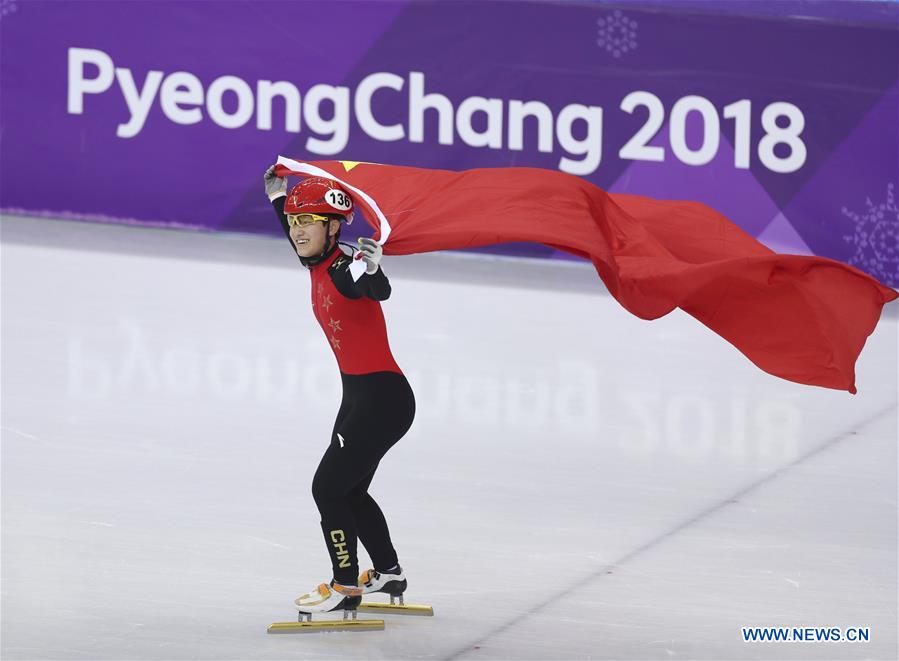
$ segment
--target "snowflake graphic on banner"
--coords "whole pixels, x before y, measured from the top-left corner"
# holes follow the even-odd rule
[[[844,240],[854,245],[855,252],[847,262],[876,277],[889,286],[899,285],[899,210],[896,205],[894,183],[888,183],[886,194],[886,200],[878,204],[873,204],[870,198],[866,199],[867,210],[857,213],[842,207],[842,213],[854,223],[854,235],[844,235]]]
[[[637,22],[623,15],[621,11],[615,10],[610,16],[597,18],[598,29],[597,44],[617,58],[629,51],[636,50],[637,46]]]

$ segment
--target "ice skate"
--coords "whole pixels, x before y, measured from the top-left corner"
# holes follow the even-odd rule
[[[382,572],[371,569],[362,572],[359,578],[359,584],[364,594],[383,593],[390,595],[390,603],[378,602],[363,602],[358,607],[360,611],[393,614],[433,616],[433,607],[425,605],[419,605],[405,604],[403,595],[408,585],[407,581],[401,567],[397,564],[393,570]]]
[[[295,600],[294,604],[298,611],[298,622],[290,622],[274,623],[268,627],[268,633],[292,633],[320,631],[384,630],[384,620],[357,620],[357,609],[361,601],[362,588],[355,586],[343,586],[333,581],[329,584],[323,583],[313,590]],[[343,619],[327,619],[312,621],[312,614],[341,613]]]
[[[361,601],[363,589],[357,586],[344,586],[331,581],[330,585],[323,583],[309,593],[297,598],[294,603],[300,613],[309,614],[336,611],[354,611]]]

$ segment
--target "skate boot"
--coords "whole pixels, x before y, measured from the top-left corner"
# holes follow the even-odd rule
[[[401,567],[397,564],[393,569],[383,572],[379,572],[373,569],[369,569],[361,573],[358,581],[364,595],[375,592],[382,592],[394,596],[399,596],[407,589],[407,582]]]
[[[397,564],[393,569],[383,572],[379,572],[373,569],[366,570],[360,575],[359,583],[364,595],[379,592],[390,595],[390,603],[368,602],[361,603],[358,607],[361,611],[390,614],[434,616],[432,606],[405,604],[403,594],[407,587],[407,581],[401,567]]]
[[[315,590],[296,599],[294,603],[299,612],[307,614],[337,611],[355,611],[361,601],[362,588],[355,586],[346,586],[338,584],[332,580],[330,584],[321,583]]]
[[[361,603],[362,588],[355,586],[344,586],[333,581],[329,584],[321,584],[309,593],[298,598],[293,602],[298,611],[298,622],[277,622],[270,625],[267,632],[271,634],[311,632],[318,631],[343,631],[384,630],[384,620],[357,619],[357,608]],[[312,613],[342,613],[343,620],[326,619],[312,622]]]

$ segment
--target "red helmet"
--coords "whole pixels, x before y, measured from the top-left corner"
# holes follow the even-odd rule
[[[326,214],[338,214],[346,219],[347,225],[352,222],[354,215],[352,197],[336,181],[322,177],[311,176],[304,179],[293,187],[288,193],[284,209],[285,213],[296,214],[303,213]]]

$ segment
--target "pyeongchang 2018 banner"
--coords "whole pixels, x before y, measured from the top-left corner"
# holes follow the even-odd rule
[[[506,2],[140,2],[0,0],[0,206],[5,212],[279,235],[281,231],[262,189],[262,173],[281,153],[297,160],[337,159],[455,170],[513,166],[541,167],[576,174],[610,192],[705,202],[777,252],[827,256],[854,265],[890,285],[899,286],[899,213],[896,206],[899,6],[881,2],[697,2],[690,0],[574,3]],[[522,255],[572,258],[543,244],[509,244],[478,249]]]

